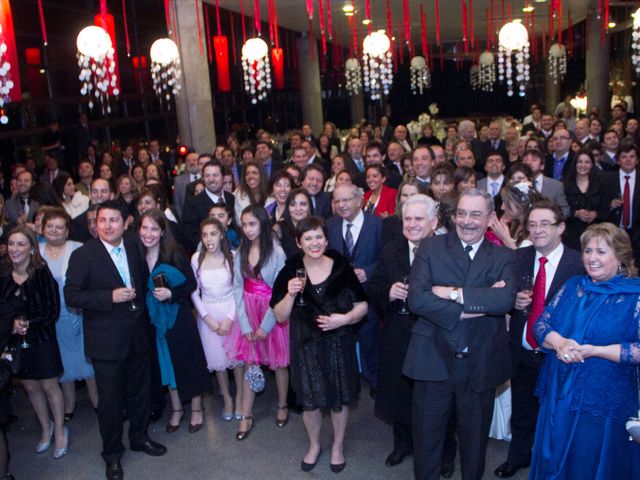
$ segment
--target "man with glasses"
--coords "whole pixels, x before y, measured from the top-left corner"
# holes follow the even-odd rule
[[[513,307],[517,290],[514,251],[484,240],[486,230],[495,217],[493,200],[490,193],[468,188],[459,198],[454,217],[455,229],[444,235],[429,237],[421,242],[412,265],[408,298],[409,308],[418,318],[412,332],[402,373],[414,380],[412,411],[415,478],[421,480],[438,480],[440,473],[440,464],[447,423],[453,408],[457,416],[462,468],[465,479],[481,479],[485,465],[485,455],[493,409],[496,388],[511,377],[510,348],[505,316]]]
[[[570,165],[575,161],[575,153],[570,149],[572,138],[570,132],[563,128],[556,129],[551,138],[553,147],[552,154],[548,156],[547,160],[545,163],[544,175],[553,178],[557,180],[562,181],[570,169]]]
[[[534,245],[516,250],[516,265],[519,282],[515,306],[511,313],[509,333],[511,337],[511,351],[513,370],[511,381],[512,411],[510,420],[512,439],[509,448],[507,460],[494,471],[495,475],[501,478],[511,478],[519,469],[529,467],[539,406],[538,400],[534,393],[537,379],[544,356],[533,336],[533,326],[545,307],[564,283],[572,276],[584,274],[580,253],[563,245],[562,236],[565,229],[564,217],[558,205],[546,199],[534,203],[525,222]],[[523,282],[528,276],[529,282]]]

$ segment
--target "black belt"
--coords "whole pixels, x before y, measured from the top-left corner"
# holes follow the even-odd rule
[[[463,359],[468,357],[468,353],[466,352],[455,352],[454,355],[455,358],[458,359]]]

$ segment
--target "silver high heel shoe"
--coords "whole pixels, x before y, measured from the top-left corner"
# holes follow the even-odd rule
[[[35,449],[36,453],[40,454],[45,452],[50,448],[53,436],[54,435],[55,425],[53,421],[51,421],[50,424],[50,432],[48,441],[38,443]]]
[[[69,452],[70,434],[68,429],[65,425],[64,429],[65,445],[64,447],[55,449],[53,454],[53,458],[55,459],[59,459],[66,455]]]

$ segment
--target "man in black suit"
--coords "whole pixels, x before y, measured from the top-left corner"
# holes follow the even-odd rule
[[[580,253],[562,245],[562,235],[565,229],[564,217],[559,206],[547,198],[533,204],[526,222],[534,245],[516,250],[517,278],[530,277],[541,289],[525,292],[521,284],[511,316],[509,332],[511,336],[511,351],[513,370],[511,382],[512,409],[510,422],[512,437],[507,460],[494,471],[495,475],[501,478],[511,478],[519,469],[529,467],[539,406],[538,400],[534,393],[539,372],[545,355],[532,337],[532,329],[542,310],[550,301],[563,284],[572,276],[585,274]]]
[[[390,124],[389,118],[385,115],[382,115],[379,120],[379,124],[381,132],[381,137],[384,144],[388,144],[392,140],[393,136],[393,128]]]
[[[366,166],[367,166],[377,164],[386,167],[386,179],[384,183],[386,186],[397,189],[402,182],[402,177],[393,166],[389,168],[386,163],[386,156],[384,147],[380,142],[374,141],[366,145],[365,160]],[[364,172],[359,172],[354,178],[354,183],[364,190],[365,192],[369,190],[369,188],[366,182],[366,167]],[[402,147],[395,141],[391,146],[396,146],[401,149]]]
[[[409,136],[407,127],[403,125],[397,125],[394,129],[394,140],[401,145],[404,149],[406,153],[411,152],[413,148],[413,145]]]
[[[563,128],[557,128],[552,136],[553,144],[553,152],[547,158],[545,162],[544,175],[560,181],[563,181],[575,160],[575,154],[570,148],[572,139],[569,131]]]
[[[122,152],[122,157],[118,163],[118,174],[130,175],[135,162],[133,155],[134,151],[133,146],[129,144],[127,144]]]
[[[203,167],[203,176],[205,184],[205,190],[199,194],[187,198],[184,207],[182,221],[185,247],[191,253],[195,252],[197,246],[200,239],[199,231],[201,222],[209,216],[209,211],[212,206],[223,204],[228,206],[230,210],[232,218],[234,218],[234,198],[233,194],[223,191],[223,168],[220,162],[212,160]]]
[[[90,205],[99,205],[113,198],[113,192],[111,189],[112,183],[102,178],[97,178],[92,181],[89,194],[90,201]],[[89,228],[87,212],[85,212],[72,219],[70,233],[70,239],[79,242],[86,242],[92,238]]]
[[[478,165],[484,169],[485,162],[489,155],[497,152],[504,158],[508,158],[508,153],[506,145],[506,141],[501,138],[502,134],[502,130],[500,124],[493,120],[489,125],[489,138],[485,141],[483,155],[481,159],[479,159],[480,165]]]
[[[98,208],[97,221],[98,238],[90,241],[73,253],[69,261],[64,291],[66,302],[69,306],[83,310],[85,354],[92,359],[99,395],[98,418],[103,445],[102,455],[107,465],[106,475],[109,480],[120,479],[124,476],[120,460],[124,451],[122,439],[125,410],[130,421],[129,436],[131,449],[153,456],[160,456],[166,453],[166,447],[150,440],[147,433],[149,418],[150,361],[149,320],[145,310],[146,265],[133,237],[125,236],[124,218],[117,201],[106,201]]]
[[[271,178],[275,173],[284,168],[284,165],[281,159],[277,161],[273,156],[273,147],[270,142],[260,141],[256,144],[255,155],[255,159],[262,163],[269,178]],[[240,176],[243,174],[239,170],[238,175]]]
[[[312,209],[313,215],[319,216],[325,219],[330,218],[333,214],[331,206],[331,196],[327,193],[323,191],[325,177],[324,170],[316,164],[310,164],[305,167],[301,176],[301,187],[305,189],[310,196],[312,201]]]
[[[202,173],[205,165],[212,161],[213,159],[212,155],[204,153],[206,154],[201,154],[198,158],[198,169],[200,174],[202,178]],[[187,184],[185,190],[185,203],[186,199],[195,195],[195,190],[198,179]]]
[[[491,422],[496,388],[511,377],[509,342],[505,316],[512,308],[516,297],[515,263],[513,251],[484,240],[484,235],[495,214],[491,195],[476,189],[468,189],[459,197],[454,217],[455,229],[444,235],[427,238],[421,243],[413,263],[409,280],[409,308],[419,318],[413,328],[402,373],[414,380],[412,414],[415,478],[421,480],[438,480],[440,473],[440,464],[447,423],[453,409],[457,415],[463,478],[480,480],[484,471],[486,446]]]

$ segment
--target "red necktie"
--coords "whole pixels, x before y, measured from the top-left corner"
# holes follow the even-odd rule
[[[536,276],[533,288],[532,301],[532,306],[531,311],[528,317],[526,328],[526,341],[534,350],[538,348],[538,344],[533,333],[533,328],[535,323],[544,310],[545,302],[546,274],[545,265],[549,260],[545,257],[541,257],[539,260],[540,263],[538,272]]]
[[[626,229],[630,227],[630,189],[629,182],[630,176],[628,175],[624,175],[625,181],[623,196],[622,226],[622,227]]]

